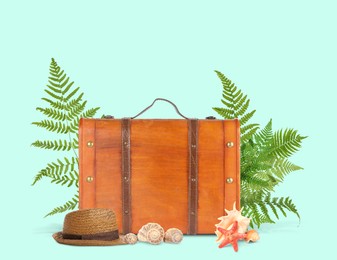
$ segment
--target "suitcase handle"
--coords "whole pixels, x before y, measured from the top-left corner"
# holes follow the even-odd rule
[[[161,100],[159,101],[164,101],[170,103],[175,109],[177,113],[177,114],[186,119],[190,119],[181,114],[176,105],[172,102],[166,99],[162,98],[156,98],[152,103],[152,104],[147,107],[139,113],[133,117],[131,117],[131,119],[135,119],[136,118],[152,107],[156,101]]]

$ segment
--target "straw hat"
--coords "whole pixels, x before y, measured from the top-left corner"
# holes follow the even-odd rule
[[[108,209],[84,209],[71,212],[66,215],[64,221],[63,231],[53,234],[53,237],[58,243],[70,245],[85,246],[103,246],[120,245],[125,244],[119,236],[118,228],[115,214],[112,210]]]

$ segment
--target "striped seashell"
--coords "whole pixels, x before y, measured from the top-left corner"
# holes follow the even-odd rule
[[[142,226],[137,235],[139,241],[151,243],[149,244],[161,244],[159,243],[163,242],[164,234],[164,230],[159,224],[155,223],[149,223],[143,226]]]
[[[164,241],[168,243],[173,243],[177,244],[181,242],[183,238],[183,234],[182,231],[176,228],[169,228],[165,233],[164,237]]]
[[[123,241],[127,244],[136,244],[138,240],[137,235],[136,235],[132,233],[129,233],[123,236]]]

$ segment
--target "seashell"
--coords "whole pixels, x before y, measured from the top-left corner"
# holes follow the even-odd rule
[[[124,236],[123,237],[123,241],[127,244],[133,244],[137,243],[138,240],[137,235],[136,235],[132,233],[129,233]]]
[[[168,243],[174,243],[176,244],[181,242],[183,238],[183,234],[182,231],[176,228],[169,228],[165,233],[164,237],[164,241]]]
[[[233,223],[238,220],[238,233],[244,234],[247,230],[250,222],[250,219],[243,216],[241,214],[242,209],[237,211],[236,207],[236,203],[234,203],[233,208],[233,210],[228,210],[224,209],[227,214],[226,216],[221,216],[223,217],[218,218],[221,222],[215,225],[216,228],[215,234],[217,235],[217,237],[216,242],[220,242],[221,243],[224,239],[224,235],[220,232],[217,229],[219,227],[223,228],[228,230],[232,228]]]
[[[246,234],[246,236],[245,241],[249,243],[250,242],[255,242],[260,239],[258,232],[255,230],[249,230]]]
[[[153,244],[160,244],[162,241],[163,243],[164,234],[164,230],[159,224],[155,223],[149,223],[143,226],[142,226],[137,235],[139,241],[146,242]]]

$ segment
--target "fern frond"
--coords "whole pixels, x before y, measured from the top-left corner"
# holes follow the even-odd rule
[[[77,132],[76,137],[77,138],[73,138],[72,141],[73,147],[74,149],[78,149],[79,145],[79,136]]]
[[[70,121],[74,119],[75,117],[78,118],[85,108],[87,101],[82,102],[84,103],[78,103],[68,110],[68,111],[67,119]]]
[[[256,143],[256,144],[260,145],[265,146],[269,144],[273,137],[272,126],[272,120],[270,120],[265,127],[254,135],[254,139]]]
[[[217,112],[219,115],[225,119],[233,119],[233,111],[229,109],[225,108],[220,108],[214,107],[213,110]]]
[[[240,121],[240,125],[243,126],[252,118],[256,111],[257,110],[254,110],[250,112],[245,114],[245,115],[241,117],[239,121]]]
[[[55,109],[49,108],[45,108],[37,107],[36,110],[41,112],[48,117],[57,120],[64,121],[66,119],[66,115],[62,111]]]
[[[288,174],[295,171],[302,170],[303,170],[303,168],[292,163],[286,159],[284,158],[277,158],[274,162],[272,168],[271,166],[267,173],[276,177],[278,181],[279,182],[283,181],[284,177]]]
[[[41,99],[49,103],[51,107],[52,107],[56,109],[61,110],[65,109],[65,105],[62,103],[58,101],[53,101],[48,98],[43,98]]]
[[[45,172],[41,172],[41,170],[34,178],[33,183],[30,185],[33,186],[39,181],[43,179],[42,178],[46,176],[46,173]]]
[[[272,202],[271,201],[271,197],[270,192],[266,197],[264,201],[264,203],[270,207],[273,213],[276,217],[278,220],[279,218],[279,216],[276,208]]]
[[[261,201],[257,202],[257,203],[263,216],[262,221],[264,223],[275,223],[271,218],[269,214],[268,209],[265,202]]]
[[[51,178],[55,178],[56,174],[60,176],[73,171],[77,168],[78,164],[78,159],[73,157],[72,156],[70,160],[65,157],[64,160],[64,162],[59,159],[58,158],[56,162],[48,163],[47,165],[44,169],[40,170],[39,175],[41,172],[42,176],[50,177]]]
[[[296,207],[296,206],[289,197],[286,197],[283,204],[288,210],[289,211],[295,214],[296,214],[300,221],[301,218],[299,213]]]
[[[270,208],[275,217],[279,219],[278,211],[282,213],[285,218],[287,216],[286,211],[296,214],[300,220],[300,216],[295,205],[289,197],[283,198],[285,197],[279,197],[271,198],[270,192],[257,191],[249,196],[241,196],[241,202],[243,209],[242,214],[247,216],[251,218],[252,220],[250,224],[253,229],[256,224],[259,228],[261,224],[266,223],[274,223],[274,221],[271,217],[268,208]]]
[[[71,122],[69,126],[69,131],[72,133],[77,133],[79,130],[79,122],[80,118],[79,117],[75,117],[77,118],[74,118]]]
[[[94,117],[96,113],[100,108],[101,107],[95,107],[97,108],[93,108],[88,110],[83,113],[82,113],[81,117],[84,118],[90,118]]]
[[[61,83],[60,87],[63,88],[65,87],[66,88],[62,90],[62,94],[64,95],[69,91],[72,86],[73,86],[74,82],[70,82],[68,85],[69,80],[69,76],[65,81]]]
[[[62,101],[63,97],[62,99],[62,96],[60,96],[46,89],[45,91],[44,89],[45,92],[55,99],[59,101]]]
[[[252,192],[257,191],[264,190],[268,190],[273,187],[271,185],[271,184],[269,181],[259,177],[260,176],[243,175],[242,178],[243,179],[241,183],[242,186],[245,186],[251,190]]]
[[[43,120],[39,122],[33,122],[32,124],[37,126],[40,127],[44,128],[49,131],[54,132],[65,134],[69,133],[70,129],[67,125],[61,122],[55,122],[51,120]]]
[[[54,215],[56,214],[65,212],[69,210],[74,210],[78,204],[79,198],[78,194],[75,194],[75,195],[72,199],[68,201],[63,205],[55,208],[50,212],[46,215],[45,216],[45,217]]]
[[[240,133],[242,135],[243,135],[250,131],[251,130],[257,128],[256,130],[260,129],[259,128],[259,124],[250,124],[246,125],[242,127],[241,126]]]
[[[273,198],[271,203],[275,206],[280,210],[284,217],[287,217],[287,215],[284,209],[284,206],[282,205],[283,203],[283,199],[284,199],[283,197],[279,198],[275,197],[276,198]]]
[[[241,134],[241,143],[245,143],[246,142],[250,139],[251,139],[254,134],[256,133],[259,128],[258,124],[256,127],[256,125],[244,134]]]
[[[54,175],[54,176],[51,181],[51,183],[61,184],[62,186],[67,184],[68,188],[69,187],[75,184],[77,188],[78,186],[78,178],[79,176],[77,171],[72,171],[74,172],[69,172],[68,174],[64,175]]]
[[[72,143],[66,140],[57,140],[51,141],[47,140],[43,141],[38,140],[33,143],[32,142],[32,146],[39,148],[47,149],[51,150],[64,151],[70,151],[76,144],[77,143]],[[78,143],[77,144],[78,146]]]
[[[80,101],[81,101],[84,94],[85,93],[81,93],[78,97],[71,100],[67,103],[65,103],[57,101],[53,101],[47,98],[43,98],[41,99],[49,103],[51,106],[52,107],[59,110],[64,110],[69,111],[75,109],[73,108],[81,105]]]
[[[81,93],[78,97],[70,100],[69,101],[65,106],[64,109],[68,111],[72,110],[72,108],[81,104],[80,101],[82,101],[82,98],[84,94],[85,93]]]
[[[273,147],[272,153],[278,156],[286,158],[290,156],[294,153],[298,151],[300,149],[302,140],[306,138],[307,137],[303,137],[297,133],[297,130],[291,129],[286,129],[284,130],[280,130],[274,133],[273,140]]]
[[[62,91],[60,89],[60,81],[58,77],[49,77],[50,80],[48,82],[50,85],[49,86],[47,85],[48,88],[51,84],[54,88],[58,89],[58,93],[62,93]]]
[[[76,88],[64,98],[64,101],[67,102],[76,94],[79,89],[79,87]]]
[[[246,112],[249,106],[250,102],[250,99],[246,100],[247,98],[247,96],[244,96],[244,97],[237,101],[237,105],[236,103],[236,99],[234,102],[235,103],[234,108],[236,111],[236,116],[239,117],[243,116]]]
[[[47,87],[52,91],[56,93],[54,94],[58,93],[56,94],[61,94],[62,92],[58,85],[54,84],[53,83],[54,86],[47,85]]]
[[[225,105],[225,108],[220,108],[216,107],[212,108],[221,116],[226,119],[230,119],[239,118],[241,127],[245,126],[246,123],[251,119],[255,112],[256,111],[247,112],[249,107],[250,101],[247,97],[241,90],[236,87],[234,83],[223,74],[219,71],[215,71],[222,84],[223,88],[223,92],[222,97],[224,98],[220,101]],[[249,139],[248,135],[246,138]]]

